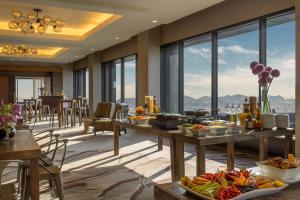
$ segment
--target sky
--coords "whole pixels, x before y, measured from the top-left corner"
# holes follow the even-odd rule
[[[222,37],[225,33],[220,33],[218,43],[218,92],[219,96],[241,94],[251,96],[257,96],[258,92],[257,80],[257,76],[252,75],[249,65],[253,60],[259,61],[259,40],[258,23],[250,25],[256,27],[257,31],[248,32],[228,37]],[[267,30],[267,65],[280,70],[282,75],[273,82],[270,91],[270,95],[280,95],[286,98],[295,98],[295,43],[295,23],[293,21],[270,27]],[[194,98],[198,98],[202,96],[211,96],[211,42],[205,42],[184,48],[184,89],[185,95],[190,96]]]

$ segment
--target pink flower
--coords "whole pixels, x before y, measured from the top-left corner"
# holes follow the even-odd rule
[[[271,72],[272,71],[272,67],[269,66],[265,68],[266,71]]]
[[[265,66],[262,64],[257,64],[255,67],[255,71],[258,75],[259,74],[265,69]]]
[[[260,86],[266,86],[267,85],[267,81],[266,78],[260,78],[258,82]]]
[[[254,61],[250,63],[250,68],[253,70],[257,64],[260,64],[256,61]]]
[[[262,76],[260,77],[267,79],[265,78],[269,77],[269,73],[270,75],[269,71],[265,70],[263,71],[262,71],[260,75]]]
[[[279,77],[280,75],[280,71],[277,69],[273,69],[271,72],[271,76],[275,77]]]

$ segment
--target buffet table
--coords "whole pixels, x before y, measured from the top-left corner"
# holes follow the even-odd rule
[[[158,138],[158,150],[162,150],[163,148],[163,138],[168,138],[170,141],[170,145],[171,169],[172,180],[175,180],[176,174],[174,174],[177,170],[172,167],[176,166],[172,163],[175,163],[176,157],[175,152],[172,147],[173,147],[173,137],[171,137],[175,134],[180,134],[181,132],[182,131],[176,129],[174,130],[165,130],[157,128],[153,128],[152,126],[148,124],[138,125],[124,121],[113,121],[114,135],[114,155],[117,156],[119,155],[119,151],[120,147],[119,144],[120,136],[120,132],[121,128],[129,128],[134,130],[138,133],[143,133],[147,134],[156,135]]]
[[[199,175],[205,173],[205,146],[219,144],[227,144],[227,169],[234,169],[234,143],[237,142],[259,139],[260,141],[260,149],[259,156],[260,160],[266,160],[268,149],[268,137],[285,136],[285,143],[284,141],[285,150],[284,154],[287,155],[291,150],[291,143],[294,133],[294,129],[275,130],[277,129],[259,131],[251,130],[243,131],[237,134],[215,136],[199,137],[182,134],[181,130],[176,129],[174,130],[166,130],[155,128],[148,124],[139,125],[125,121],[113,121],[114,133],[114,155],[117,156],[119,155],[120,130],[123,128],[129,128],[134,130],[138,133],[152,134],[158,136],[158,150],[163,150],[163,138],[168,138],[170,141],[171,174],[173,181],[176,181],[185,175],[184,143],[188,143],[196,145],[196,174]]]
[[[196,197],[188,193],[176,183],[174,182],[170,182],[172,183],[156,184],[154,187],[154,199],[157,200],[199,200],[199,197]],[[280,199],[285,200],[283,199],[290,200],[299,200],[300,192],[298,188],[300,187],[300,183],[296,184],[290,185],[288,187],[278,193],[276,193],[272,195],[263,196],[255,198],[255,200],[278,200]]]
[[[191,136],[180,134],[173,135],[172,140],[173,138],[172,147],[176,158],[174,164],[174,174],[176,175],[173,180],[178,180],[185,175],[184,152],[184,143],[188,143],[196,145],[196,174],[199,175],[205,173],[205,146],[209,145],[222,144],[227,144],[227,169],[234,169],[234,143],[237,142],[247,141],[256,139],[260,139],[259,158],[261,160],[265,160],[267,156],[268,150],[268,138],[272,137],[281,136],[285,136],[285,141],[283,145],[285,146],[285,150],[284,154],[287,156],[288,153],[291,152],[291,146],[292,138],[294,134],[294,129],[282,129],[280,130],[274,129],[270,130],[264,130],[260,131],[250,130],[243,131],[239,133],[216,136],[201,137]]]

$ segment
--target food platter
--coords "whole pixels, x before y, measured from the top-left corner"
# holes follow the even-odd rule
[[[232,200],[245,200],[255,198],[261,196],[270,195],[278,192],[284,189],[289,185],[287,184],[286,183],[283,187],[277,188],[271,188],[259,189],[255,190],[245,193],[242,194],[236,197],[232,198]],[[200,199],[209,200],[216,200],[215,198],[211,198],[204,195],[198,193],[192,190],[185,186],[180,182],[178,182],[178,185],[182,187],[184,189],[189,193],[194,195],[195,196],[199,197]]]
[[[179,186],[183,188],[189,193],[202,199],[211,200],[243,200],[250,199],[261,196],[268,195],[279,192],[288,186],[288,184],[281,181],[264,176],[260,175],[256,175],[251,171],[244,169],[239,170],[219,171],[215,173],[206,173],[192,178],[184,176],[179,182],[177,182]]]

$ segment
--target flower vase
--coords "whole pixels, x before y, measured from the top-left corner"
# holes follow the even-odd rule
[[[0,140],[5,141],[12,139],[15,135],[16,131],[15,127],[11,126],[7,127],[9,128],[0,128]]]
[[[262,91],[262,113],[267,114],[271,114],[271,109],[268,93],[268,88],[264,87]]]

